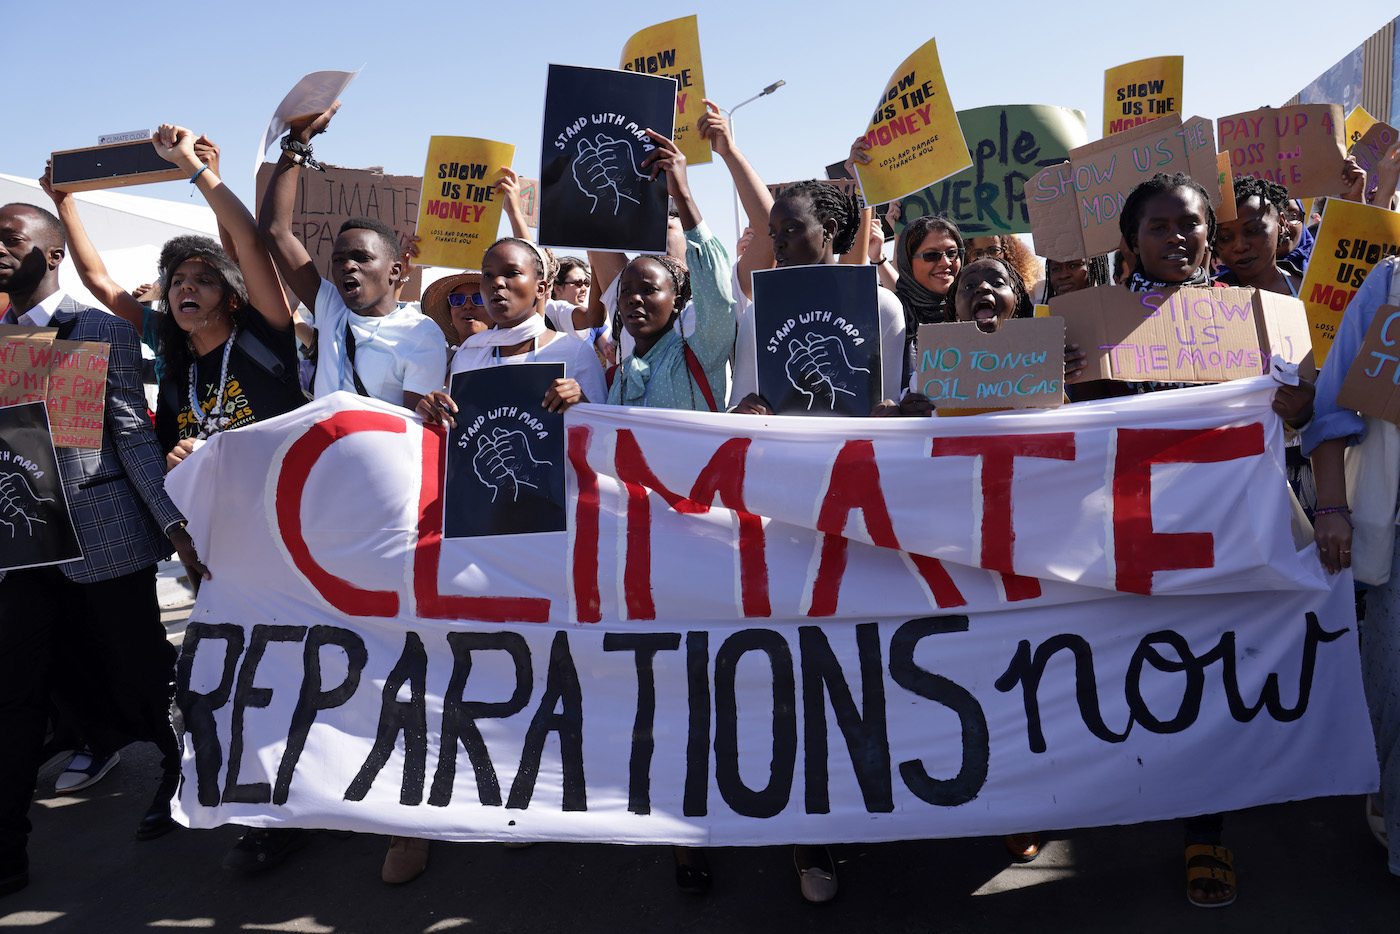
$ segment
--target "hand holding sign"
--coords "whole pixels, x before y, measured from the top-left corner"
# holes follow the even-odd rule
[[[810,411],[816,403],[827,409],[835,409],[838,395],[855,398],[857,389],[864,384],[864,379],[857,377],[857,373],[869,374],[869,369],[854,366],[847,358],[841,341],[832,334],[824,337],[809,333],[803,337],[795,338],[788,343],[789,358],[786,364],[787,376],[794,387],[808,397],[807,409]]]
[[[703,100],[706,111],[698,120],[698,128],[701,138],[709,143],[714,153],[726,159],[734,149],[730,125],[717,104],[709,100]]]
[[[477,438],[477,448],[472,463],[478,479],[492,490],[492,501],[496,502],[504,489],[512,501],[519,501],[522,486],[537,491],[544,481],[543,473],[551,466],[549,462],[536,460],[531,452],[528,439],[522,431],[496,427],[488,434],[484,433]]]
[[[336,100],[323,112],[319,114],[309,114],[296,117],[288,122],[289,133],[292,137],[304,144],[308,144],[313,137],[326,131],[332,118],[341,106],[341,102]]]
[[[592,142],[588,138],[579,139],[578,156],[572,164],[574,181],[580,190],[591,202],[590,213],[594,212],[600,204],[616,217],[623,200],[640,205],[637,182],[645,178],[636,171],[631,145],[626,139],[611,138],[599,133]]]

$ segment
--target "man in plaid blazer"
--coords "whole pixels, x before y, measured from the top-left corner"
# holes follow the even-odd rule
[[[79,561],[0,574],[0,588],[0,897],[27,885],[27,812],[35,787],[44,744],[48,698],[52,697],[78,728],[95,755],[104,757],[132,741],[154,741],[164,754],[161,787],[137,834],[145,840],[172,828],[169,806],[178,778],[178,746],[169,717],[176,652],[166,639],[155,591],[156,564],[176,549],[185,562],[205,575],[182,517],[164,491],[164,459],[145,409],[138,333],[130,324],[103,311],[80,305],[58,289],[58,268],[65,254],[65,234],[58,219],[31,204],[0,206],[0,289],[11,297],[3,323],[57,328],[60,339],[105,342],[110,348],[101,449],[57,448],[59,469],[84,557]]]

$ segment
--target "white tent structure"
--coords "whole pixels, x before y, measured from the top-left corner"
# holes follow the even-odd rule
[[[201,198],[187,204],[133,194],[123,190],[100,190],[75,194],[84,228],[101,255],[113,280],[129,289],[155,280],[160,249],[169,238],[185,234],[199,234],[217,238],[217,226],[213,213]],[[53,211],[52,203],[39,186],[36,180],[0,174],[0,205],[15,202],[29,203]],[[60,285],[78,301],[102,307],[81,284],[71,259],[65,259],[60,271]]]

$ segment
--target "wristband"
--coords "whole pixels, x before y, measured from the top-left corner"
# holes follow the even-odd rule
[[[195,184],[200,175],[210,167],[206,164],[204,164],[191,176],[189,180],[192,185]]]

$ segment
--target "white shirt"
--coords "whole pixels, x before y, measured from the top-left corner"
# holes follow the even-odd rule
[[[446,341],[442,331],[434,321],[410,306],[399,307],[383,317],[365,316],[350,311],[331,282],[322,280],[316,299],[314,318],[319,349],[314,391],[316,399],[337,391],[356,392],[345,347],[345,325],[349,323],[355,344],[354,369],[370,396],[395,405],[404,405],[403,392],[425,394],[441,387],[447,360]]]
[[[608,394],[603,371],[596,354],[588,343],[561,332],[546,344],[537,343],[536,348],[521,354],[493,357],[491,366],[524,364],[529,363],[563,363],[565,367],[565,377],[575,379],[589,403],[606,403]],[[467,363],[472,354],[458,353],[453,359],[450,375],[473,369]]]
[[[574,326],[573,313],[576,306],[570,302],[554,299],[547,299],[545,305],[545,316],[554,325],[554,329],[561,333],[573,335],[586,343],[589,339],[589,328],[578,329]]]
[[[51,294],[24,314],[17,317],[17,324],[38,327],[48,327],[52,318],[58,307],[66,296],[65,292],[58,290]]]

